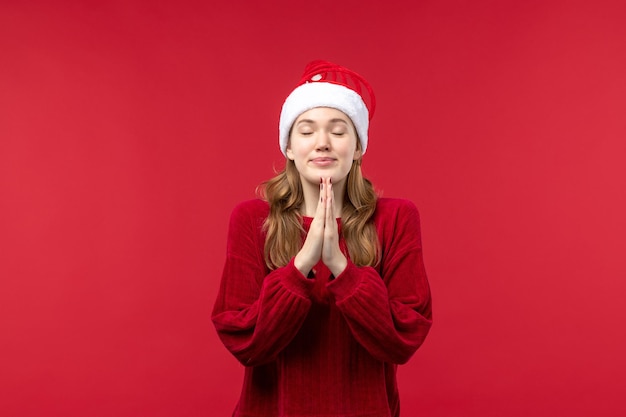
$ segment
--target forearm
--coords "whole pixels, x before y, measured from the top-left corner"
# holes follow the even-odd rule
[[[328,285],[328,289],[335,295],[337,306],[346,320],[356,340],[374,356],[382,361],[399,364],[407,361],[424,341],[432,323],[431,318],[430,295],[427,287],[415,292],[406,291],[401,295],[392,288],[390,293],[383,280],[373,268],[368,267],[360,268],[350,263],[344,272]]]
[[[311,303],[309,296],[313,283],[302,276],[292,263],[275,271],[264,278],[262,287],[256,295],[241,291],[241,285],[228,295],[219,294],[212,318],[221,339],[228,350],[243,364],[247,366],[259,365],[273,360],[292,339],[300,328],[309,310]],[[229,288],[236,288],[239,280],[231,278]]]

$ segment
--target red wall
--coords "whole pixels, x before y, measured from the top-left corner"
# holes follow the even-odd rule
[[[0,409],[5,416],[229,416],[238,395],[243,370],[219,343],[209,319],[221,272],[228,215],[235,203],[254,196],[254,187],[282,163],[276,140],[279,109],[309,59],[324,58],[352,67],[371,80],[379,101],[363,169],[385,195],[411,198],[421,210],[426,262],[434,296],[435,322],[430,338],[399,374],[404,416],[623,416],[626,412],[623,395],[625,370],[626,212],[626,7],[622,1],[434,1],[376,2],[319,0],[312,2],[197,2],[172,1],[32,2],[3,0],[0,7]]]

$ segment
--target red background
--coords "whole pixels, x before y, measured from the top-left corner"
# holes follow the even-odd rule
[[[434,294],[435,324],[425,344],[399,374],[404,416],[623,416],[626,412],[623,399],[625,370],[626,212],[626,11],[622,1],[342,1],[221,3],[172,1],[28,2],[3,0],[0,7],[0,409],[5,416],[229,416],[238,396],[243,370],[221,345],[209,320],[224,258],[227,218],[235,203],[253,197],[255,186],[283,164],[276,144],[279,108],[310,59],[325,58],[356,69],[372,82],[379,101],[363,169],[384,195],[410,198],[421,210],[426,264]]]

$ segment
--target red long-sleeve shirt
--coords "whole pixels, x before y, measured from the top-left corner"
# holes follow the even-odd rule
[[[307,278],[291,263],[272,272],[266,267],[263,255],[265,236],[262,225],[269,212],[268,204],[261,200],[251,200],[237,206],[231,216],[227,246],[227,255],[220,289],[212,316],[217,331],[226,348],[245,366],[244,384],[233,417],[398,417],[399,403],[396,381],[396,365],[405,363],[423,342],[431,326],[431,298],[422,257],[419,217],[416,207],[407,200],[380,198],[373,218],[381,246],[381,261],[377,267],[358,267],[349,260],[346,269],[335,279],[321,261],[315,268],[315,278]],[[303,217],[303,227],[308,231],[312,218]],[[345,242],[340,237],[340,246],[347,257]]]

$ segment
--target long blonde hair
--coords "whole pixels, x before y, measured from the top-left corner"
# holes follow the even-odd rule
[[[266,235],[264,254],[266,264],[271,270],[286,265],[300,251],[305,233],[302,224],[301,208],[304,203],[304,195],[299,173],[292,160],[287,159],[285,168],[274,177],[259,186],[259,195],[269,203],[270,211],[264,223]],[[362,176],[361,167],[361,158],[353,161],[346,180],[346,189],[341,217],[342,221],[342,233],[352,262],[358,266],[375,266],[379,259],[379,242],[375,227],[371,220],[376,208],[377,195],[371,182]]]

